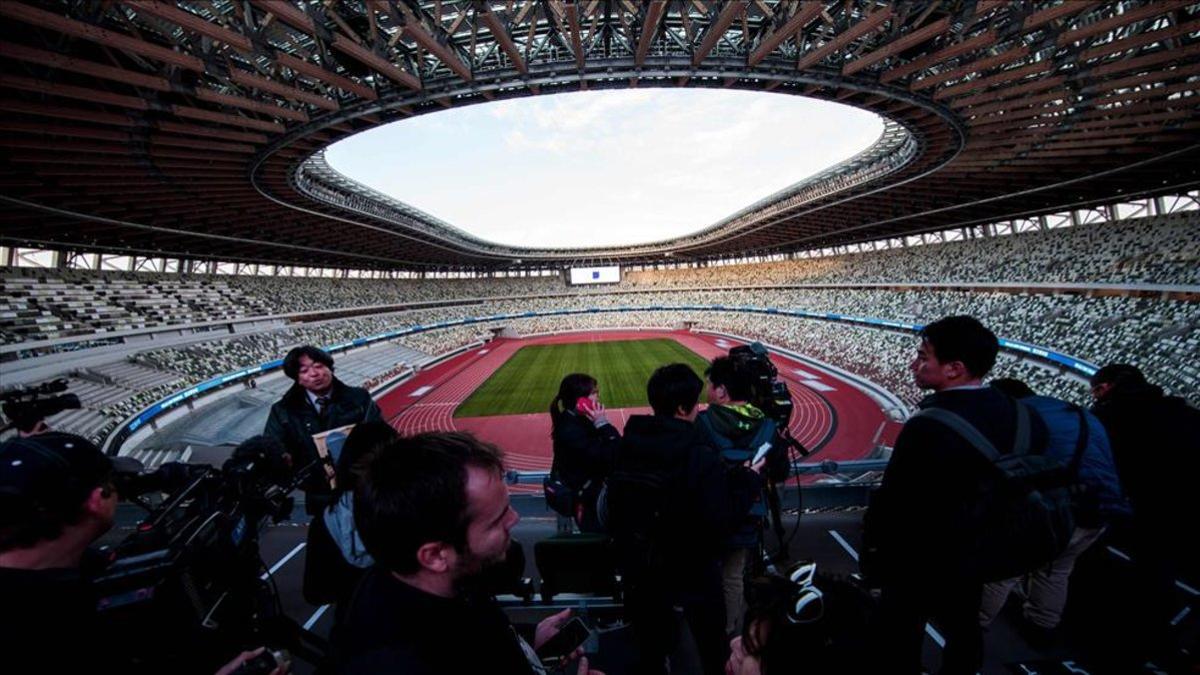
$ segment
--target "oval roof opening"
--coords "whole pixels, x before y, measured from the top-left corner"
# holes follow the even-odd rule
[[[884,122],[878,115],[849,106],[789,95],[713,89],[653,89],[647,88],[527,97],[448,110],[374,128],[332,145],[324,154],[330,166],[349,178],[428,213],[476,237],[508,246],[564,248],[631,245],[682,236],[704,229],[736,211],[867,149],[881,134]]]

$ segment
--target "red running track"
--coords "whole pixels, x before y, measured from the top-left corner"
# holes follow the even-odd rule
[[[549,469],[552,453],[549,413],[460,418],[452,417],[456,408],[522,346],[536,344],[659,338],[673,339],[708,360],[743,342],[710,335],[679,331],[605,331],[515,339],[498,339],[452,358],[424,371],[385,395],[378,401],[387,420],[404,435],[427,431],[462,430],[504,448],[509,469],[537,471]],[[847,382],[789,358],[773,353],[771,357],[793,395],[794,413],[790,428],[795,438],[812,451],[808,461],[860,459],[868,455],[882,427],[882,441],[891,442],[900,424],[888,421],[877,402]],[[648,407],[609,410],[613,424],[622,430],[629,415],[650,412]]]

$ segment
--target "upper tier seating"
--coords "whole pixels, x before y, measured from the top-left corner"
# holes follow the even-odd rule
[[[672,270],[628,271],[620,286],[567,287],[560,277],[462,279],[384,280],[219,275],[213,276],[0,267],[0,344],[26,342],[151,327],[219,321],[235,318],[470,298],[487,298],[540,294],[603,295],[615,290],[839,283],[1114,283],[1200,284],[1200,211],[948,243],[821,258]]]

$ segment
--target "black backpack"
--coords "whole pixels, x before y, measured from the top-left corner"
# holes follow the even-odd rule
[[[969,516],[976,524],[976,537],[968,562],[983,581],[998,581],[1023,575],[1049,563],[1065,550],[1075,528],[1072,505],[1072,495],[1076,488],[1078,463],[1086,442],[1079,443],[1071,463],[1030,450],[1030,411],[1024,404],[1016,402],[1016,432],[1012,451],[1002,455],[985,436],[961,416],[941,408],[925,408],[913,416],[932,419],[950,428],[990,461],[996,471],[981,481],[979,498]]]
[[[642,575],[656,571],[661,572],[665,564],[663,551],[660,545],[663,539],[663,514],[666,509],[669,489],[668,478],[664,473],[636,471],[618,469],[607,478],[601,497],[601,510],[605,528],[616,543],[618,566],[626,576]]]

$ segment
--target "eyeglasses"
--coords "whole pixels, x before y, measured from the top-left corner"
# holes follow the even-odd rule
[[[788,573],[788,580],[795,585],[788,607],[787,617],[789,622],[795,624],[803,624],[815,622],[823,617],[823,593],[813,585],[817,566],[815,562],[805,561],[793,566]]]

